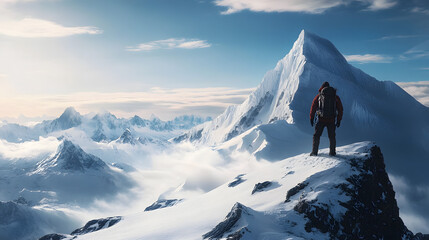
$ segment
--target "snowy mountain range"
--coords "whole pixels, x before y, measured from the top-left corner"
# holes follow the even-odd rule
[[[330,41],[303,30],[289,53],[268,73],[255,91],[240,105],[228,107],[223,114],[212,120],[189,116],[180,117],[166,123],[153,116],[149,121],[136,116],[129,119],[121,119],[109,113],[82,116],[72,108],[68,108],[58,119],[41,122],[32,128],[9,123],[0,127],[0,197],[7,196],[6,201],[0,202],[0,219],[14,209],[27,212],[7,222],[0,222],[0,229],[5,229],[4,236],[11,238],[17,229],[9,226],[36,226],[43,231],[27,230],[21,239],[90,239],[227,239],[231,240],[274,239],[429,239],[429,235],[413,234],[405,220],[402,206],[412,205],[423,221],[429,217],[429,195],[423,194],[429,185],[424,169],[429,169],[429,121],[429,108],[423,106],[394,83],[375,79],[349,64]],[[321,84],[327,80],[337,90],[345,109],[341,126],[337,133],[337,157],[328,156],[328,149],[322,149],[317,157],[309,157],[313,130],[308,121],[311,103]],[[62,218],[55,218],[59,224],[54,230],[36,222],[43,213],[34,215],[27,213],[49,208],[66,213]],[[89,217],[79,224],[70,215],[74,211]],[[404,186],[414,192],[409,196],[393,191]],[[327,139],[322,139],[322,147],[327,145]]]
[[[3,124],[0,128],[0,138],[12,142],[20,142],[32,140],[36,140],[41,136],[47,136],[52,135],[56,132],[61,132],[73,129],[83,130],[93,140],[98,142],[102,141],[109,142],[118,139],[127,129],[140,134],[148,139],[161,138],[164,140],[176,135],[182,131],[189,129],[206,121],[211,120],[209,117],[205,118],[194,116],[181,116],[169,121],[163,121],[153,115],[150,120],[143,119],[138,116],[135,116],[129,119],[118,118],[114,115],[110,113],[97,114],[94,116],[90,114],[83,116],[72,107],[69,107],[57,118],[53,120],[46,120],[31,127],[14,124]],[[147,129],[144,134],[142,132],[143,129]],[[161,133],[164,133],[163,138]]]

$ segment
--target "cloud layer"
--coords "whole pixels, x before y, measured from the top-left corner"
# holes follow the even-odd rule
[[[214,117],[223,112],[226,107],[232,104],[238,104],[243,102],[253,89],[234,89],[217,87],[219,88],[193,88],[171,89],[153,88],[145,92],[131,92],[101,93],[97,92],[77,93],[65,95],[12,96],[8,97],[0,97],[0,118],[11,117],[17,117],[22,114],[31,117],[40,116],[41,112],[51,116],[58,116],[67,106],[73,106],[82,113],[109,111],[121,117],[130,117],[136,114],[143,117],[149,117],[152,113],[164,119],[170,119],[178,115],[191,114]],[[13,109],[9,106],[15,106]]]
[[[397,82],[398,85],[424,105],[428,107],[429,107],[429,81],[421,81],[419,82]]]
[[[263,0],[265,1],[257,0],[215,0],[215,4],[219,6],[225,7],[228,9],[222,14],[230,14],[246,10],[257,12],[302,12],[315,14],[316,13],[321,13],[333,7],[350,4],[352,2],[359,2],[366,6],[368,10],[375,11],[390,8],[397,4],[396,0],[290,0],[286,1],[272,0]]]
[[[429,207],[427,204],[427,199],[429,199],[429,188],[426,186],[421,186],[412,184],[405,179],[401,177],[396,176],[392,174],[389,174],[389,178],[393,185],[396,193],[396,197],[398,204],[400,208],[400,216],[404,221],[409,229],[415,233],[419,231],[425,233],[429,232],[429,220],[424,218],[429,212]]]
[[[364,63],[389,63],[392,59],[392,58],[387,56],[376,54],[366,54],[362,55],[344,55],[344,56],[348,62],[355,62],[363,64]]]
[[[21,115],[26,114],[26,117],[35,118],[41,117],[41,113],[46,114],[45,119],[49,116],[56,117],[63,112],[66,107],[73,106],[82,113],[109,111],[121,117],[130,117],[136,114],[143,117],[149,117],[152,113],[163,119],[170,119],[178,115],[191,114],[215,117],[221,113],[230,105],[242,103],[254,89],[234,89],[222,87],[216,88],[185,88],[175,89],[153,88],[144,92],[121,92],[107,93],[93,92],[77,93],[62,95],[33,95],[19,96],[21,95],[0,96],[0,119],[7,119],[12,122],[18,118],[28,121],[29,120]],[[398,82],[397,84],[423,104],[429,107],[429,81],[424,81],[420,82]],[[13,109],[9,106],[15,106]]]
[[[148,42],[146,43],[142,43],[134,47],[127,47],[126,50],[129,51],[139,52],[140,51],[148,51],[160,49],[187,49],[206,48],[211,47],[211,44],[209,43],[205,40],[194,39],[176,38],[169,38],[171,39],[160,40]]]
[[[101,34],[103,31],[95,27],[90,26],[76,27],[66,27],[61,25],[54,22],[49,21],[35,18],[26,18],[17,21],[15,20],[6,20],[0,21],[0,34],[14,37],[31,38],[45,38],[64,37],[73,35],[86,34]]]

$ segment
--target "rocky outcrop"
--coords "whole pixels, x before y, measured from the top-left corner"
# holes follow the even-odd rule
[[[169,207],[171,207],[177,204],[183,200],[184,199],[160,199],[162,200],[158,200],[151,205],[144,209],[146,210],[143,211],[152,211],[158,209]]]
[[[49,234],[44,236],[38,239],[41,240],[60,240],[68,238],[71,239],[76,238],[74,237],[69,236],[71,235],[59,234],[53,233],[55,234]]]
[[[232,208],[224,220],[217,225],[209,232],[203,235],[203,238],[206,239],[212,240],[213,239],[218,239],[222,238],[225,234],[231,231],[234,226],[239,220],[242,216],[243,214],[247,215],[251,214],[247,211],[247,207],[246,207],[240,203],[237,202]],[[232,233],[228,235],[228,239],[240,239],[241,237],[240,233],[241,229],[239,231]]]
[[[48,234],[38,239],[41,240],[54,240],[69,239],[73,239],[77,238],[78,235],[82,235],[111,227],[116,224],[123,219],[122,218],[121,216],[113,216],[115,217],[110,217],[92,220],[88,222],[84,226],[73,231],[70,235],[53,233],[54,234]]]
[[[243,179],[243,176],[246,174],[242,174],[238,175],[237,177],[235,177],[234,181],[230,182],[228,185],[228,187],[234,187],[240,184],[245,181],[247,180]]]
[[[265,189],[271,186],[272,184],[272,182],[268,181],[263,181],[265,182],[255,184],[254,188],[253,189],[251,194],[253,195],[254,193],[264,191],[264,189]]]
[[[302,182],[298,184],[294,187],[289,190],[288,191],[286,195],[286,199],[285,202],[289,202],[291,197],[295,195],[300,191],[309,185],[308,184],[307,182]]]
[[[114,216],[116,217],[111,217],[98,219],[92,220],[90,221],[81,228],[75,230],[70,234],[73,235],[81,235],[100,230],[106,228],[108,228],[116,224],[121,220],[122,220],[122,217],[118,216]]]
[[[373,146],[369,152],[369,156],[365,159],[351,159],[350,164],[355,173],[346,179],[348,183],[343,183],[336,186],[347,196],[351,199],[345,202],[339,201],[339,204],[346,209],[345,214],[341,218],[335,217],[326,204],[320,202],[316,199],[309,201],[304,199],[299,201],[295,206],[294,210],[299,213],[304,215],[307,220],[305,227],[306,232],[310,232],[316,229],[323,233],[328,233],[331,239],[415,239],[414,235],[409,231],[400,218],[394,191],[391,183],[385,170],[384,159],[379,147]],[[291,193],[287,195],[294,195],[305,187],[305,184],[299,184]]]

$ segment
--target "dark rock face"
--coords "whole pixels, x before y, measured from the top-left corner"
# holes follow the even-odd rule
[[[55,234],[49,234],[44,236],[38,239],[41,240],[59,240],[64,239],[68,237],[70,236],[68,236],[63,234],[59,234],[53,233]],[[72,238],[73,239],[76,237]]]
[[[226,233],[230,231],[240,218],[241,218],[242,214],[249,214],[246,210],[245,206],[239,203],[236,203],[226,217],[225,220],[220,223],[214,228],[209,232],[203,235],[204,240],[205,239],[220,239]],[[230,235],[227,237],[232,237],[227,239],[239,239],[242,237],[236,238],[238,237],[238,233],[234,233]]]
[[[427,234],[417,233],[415,236],[415,240],[429,240],[429,234]]]
[[[188,139],[189,138],[188,134],[183,134],[177,137],[173,138],[173,142],[178,143],[182,142]]]
[[[21,196],[22,197],[20,197],[17,199],[13,201],[15,203],[25,205],[30,205],[30,201],[29,203],[25,198]]]
[[[227,141],[240,134],[246,129],[247,129],[254,124],[255,119],[264,106],[269,106],[270,104],[269,103],[273,101],[274,96],[269,92],[266,92],[264,96],[256,106],[250,108],[246,115],[242,116],[242,117],[237,125],[227,136],[225,140],[226,141]]]
[[[227,240],[239,240],[248,232],[252,232],[246,227],[244,227],[240,229],[234,233],[233,233],[229,235],[228,234]]]
[[[194,134],[195,135],[190,136],[190,141],[192,141],[190,142],[195,141],[201,138],[202,137],[202,133],[203,129],[202,129],[198,131]]]
[[[335,219],[330,212],[328,207],[317,203],[317,200],[309,201],[300,201],[294,208],[294,210],[304,215],[308,220],[305,226],[305,231],[310,232],[314,227],[324,233],[329,233],[331,239],[405,239],[412,239],[415,237],[406,227],[400,217],[392,185],[385,170],[384,159],[379,147],[375,146],[370,149],[370,156],[366,159],[352,159],[350,163],[352,168],[358,172],[347,179],[348,184],[341,184],[336,187],[340,188],[346,195],[352,198],[348,201],[339,203],[347,210],[341,220]]]
[[[173,139],[173,142],[178,143],[182,142],[186,140],[193,141],[199,140],[202,136],[202,133],[203,129],[201,129],[193,133],[186,133],[177,137]]]
[[[120,137],[119,136],[118,142],[123,143],[125,143],[135,145],[136,143],[132,134],[130,130],[128,129],[126,129]]]
[[[308,184],[307,182],[302,182],[298,184],[294,187],[289,190],[286,195],[286,199],[285,202],[289,202],[291,197],[295,195],[300,191],[305,188],[305,187],[309,185]]]
[[[182,199],[163,199],[155,202],[150,206],[144,209],[146,210],[143,211],[152,211],[158,209],[169,207],[171,207],[182,201]]]
[[[123,219],[122,218],[121,216],[113,216],[115,217],[111,217],[105,218],[92,220],[85,224],[85,226],[81,228],[75,230],[70,234],[72,235],[59,234],[53,233],[55,234],[48,234],[38,239],[40,240],[60,240],[65,238],[74,239],[78,236],[76,235],[82,235],[93,232],[98,231],[102,229],[108,228],[116,224]]]
[[[97,142],[100,142],[108,140],[107,136],[106,136],[100,128],[98,128],[93,134],[91,138],[93,140]]]
[[[101,169],[107,166],[102,160],[95,156],[85,153],[80,147],[73,144],[72,142],[65,140],[63,144],[63,149],[59,153],[58,160],[62,160],[64,169],[77,170],[82,171],[86,169]]]
[[[264,182],[255,184],[254,189],[252,191],[252,195],[257,192],[265,191],[264,190],[264,189],[272,185],[272,182],[268,181],[266,181]]]
[[[229,187],[234,187],[240,184],[245,181],[247,180],[243,179],[243,176],[246,174],[242,174],[238,175],[236,178],[235,176],[235,180],[229,183],[228,186]]]
[[[305,229],[307,232],[311,232],[313,227],[319,230],[323,233],[327,233],[327,232],[331,233],[333,232],[337,233],[339,229],[339,224],[332,215],[326,205],[322,207],[315,205],[316,201],[310,201],[312,202],[304,201],[300,201],[294,208],[294,210],[305,215],[309,220],[305,225]],[[346,239],[355,239],[353,238],[343,238]],[[333,235],[330,236],[333,238]]]
[[[92,220],[87,223],[84,227],[74,230],[71,234],[72,235],[82,235],[88,233],[97,231],[106,228],[108,228],[116,224],[121,220],[122,220],[122,217],[118,216],[114,216],[116,217],[111,217],[99,219]]]

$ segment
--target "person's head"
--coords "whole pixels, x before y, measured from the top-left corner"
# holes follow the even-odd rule
[[[320,88],[319,87],[319,91],[320,93],[322,89],[326,87],[327,87],[331,86],[329,84],[329,82],[324,82]]]
[[[329,87],[329,85],[330,87],[329,82],[324,82],[321,87],[322,89],[326,87]]]

